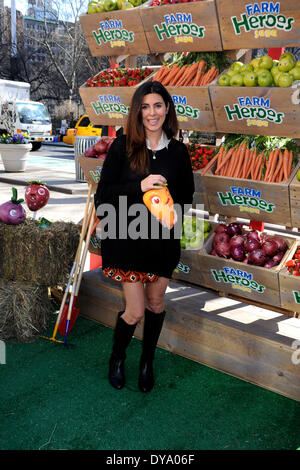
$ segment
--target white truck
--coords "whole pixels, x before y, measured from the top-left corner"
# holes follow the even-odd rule
[[[20,82],[0,79],[0,133],[14,133],[26,132],[29,136],[29,140],[32,144],[32,150],[38,150],[41,146],[43,142],[49,142],[53,141],[52,130],[52,125],[50,116],[44,104],[30,100],[30,84],[25,82]]]

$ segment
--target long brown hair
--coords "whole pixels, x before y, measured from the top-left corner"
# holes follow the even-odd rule
[[[131,168],[136,172],[144,175],[149,172],[149,162],[148,151],[146,145],[146,135],[142,120],[142,102],[145,95],[152,93],[157,93],[162,97],[167,108],[169,108],[166,118],[163,124],[163,131],[165,132],[168,139],[175,137],[178,131],[178,122],[173,101],[170,95],[164,86],[160,82],[154,81],[148,81],[138,87],[133,96],[132,99],[126,126],[126,148],[130,163]]]

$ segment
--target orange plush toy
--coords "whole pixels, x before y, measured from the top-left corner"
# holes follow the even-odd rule
[[[150,190],[144,193],[143,197],[143,201],[146,206],[152,214],[157,219],[171,228],[174,226],[175,220],[175,215],[173,205],[173,200],[169,191],[165,185],[162,189],[158,189]]]

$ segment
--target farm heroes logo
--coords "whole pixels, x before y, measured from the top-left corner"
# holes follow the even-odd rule
[[[178,120],[181,121],[186,121],[190,118],[193,119],[198,119],[199,117],[200,111],[198,108],[194,108],[188,104],[186,96],[177,95],[173,94],[172,97],[174,104]]]
[[[92,102],[90,103],[96,115],[104,114],[107,113],[110,118],[114,118],[121,119],[125,116],[127,116],[129,111],[129,107],[122,103],[121,102],[120,96],[116,95],[98,95],[98,102]]]
[[[130,43],[134,42],[134,32],[128,30],[124,28],[121,20],[115,20],[109,19],[111,20],[100,21],[98,31],[91,31],[96,41],[97,45],[105,44],[110,42],[111,47],[121,46],[125,46],[126,41]]]
[[[221,192],[217,192],[218,197],[222,206],[232,205],[230,206],[238,206],[241,212],[245,211],[247,212],[259,214],[261,210],[268,213],[272,213],[275,207],[275,204],[265,201],[261,196],[261,191],[257,191],[251,188],[244,188],[236,186],[231,186],[229,191],[225,193]]]
[[[239,269],[235,269],[231,267],[226,267],[226,265],[223,269],[218,271],[214,269],[211,269],[211,272],[215,281],[218,282],[230,283],[233,289],[239,289],[250,293],[254,291],[258,293],[264,293],[265,287],[254,280],[252,274],[245,271]]]
[[[238,97],[237,102],[232,105],[224,105],[224,108],[228,121],[233,122],[235,119],[240,120],[247,119],[247,126],[255,125],[268,127],[268,123],[281,124],[284,118],[284,113],[275,111],[277,110],[271,108],[270,102],[270,98],[259,97],[253,96],[251,97],[246,96],[242,97]]]
[[[159,40],[162,41],[166,39],[174,38],[175,43],[184,42],[193,42],[193,38],[204,38],[205,34],[205,26],[200,26],[193,22],[192,15],[191,13],[172,13],[164,15],[164,21],[162,21],[160,25],[154,23],[154,29]]]
[[[231,19],[233,25],[234,33],[239,36],[242,32],[246,32],[254,31],[254,38],[267,38],[272,37],[277,38],[277,31],[289,31],[292,29],[295,19],[292,17],[288,17],[280,13],[280,2],[257,2],[245,5],[245,13],[242,13],[240,17],[232,16]]]

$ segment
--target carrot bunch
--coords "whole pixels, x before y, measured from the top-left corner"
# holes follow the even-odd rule
[[[267,151],[257,152],[256,147],[248,147],[246,142],[240,143],[240,145],[228,148],[222,145],[215,156],[206,166],[202,172],[202,176],[206,174],[211,167],[216,162],[215,174],[221,176],[236,178],[249,179],[256,181],[262,181],[276,183],[286,181],[290,178],[294,168],[293,161],[293,152],[285,148],[277,148],[268,152]]]
[[[208,66],[204,59],[199,61],[192,64],[188,64],[180,66],[176,63],[169,66],[164,64],[156,74],[153,78],[153,81],[157,81],[161,82],[165,86],[200,86],[205,85],[210,83],[219,75],[219,71],[215,65],[208,67]]]

